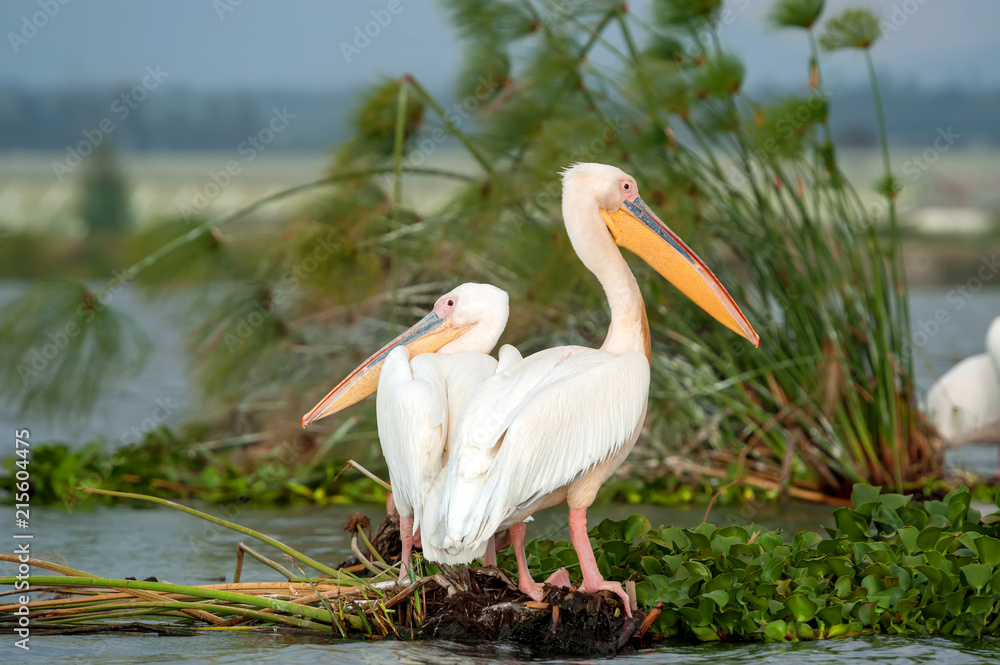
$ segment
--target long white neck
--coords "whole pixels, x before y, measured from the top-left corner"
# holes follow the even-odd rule
[[[573,247],[582,262],[599,280],[604,290],[610,306],[611,320],[607,336],[601,349],[616,354],[645,351],[644,316],[644,306],[638,285],[599,212],[599,204],[594,196],[588,191],[585,179],[581,181],[570,181],[565,184],[562,209],[567,231]]]

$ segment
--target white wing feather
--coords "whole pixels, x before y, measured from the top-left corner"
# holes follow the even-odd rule
[[[377,394],[377,421],[382,450],[387,463],[396,506],[402,516],[414,516],[414,531],[419,528],[428,508],[436,514],[444,465],[447,461],[449,433],[472,394],[494,373],[497,361],[488,355],[479,353],[443,354],[421,354],[410,360],[408,349],[399,346],[389,354],[382,368]]]
[[[567,485],[607,459],[629,443],[642,416],[648,394],[649,366],[644,354],[634,353],[621,356],[582,347],[559,347],[537,353],[491,378],[469,403],[456,428],[441,502],[441,526],[434,537],[435,543],[461,559],[478,550],[514,512],[538,498]]]
[[[446,388],[443,375],[435,371],[422,372],[423,376],[417,377],[411,369],[408,348],[398,347],[390,352],[382,368],[377,393],[377,422],[381,447],[388,467],[395,505],[403,518],[419,514],[421,498],[425,493],[427,472],[439,463],[446,439],[447,429]]]
[[[989,354],[981,354],[962,360],[947,372],[932,386],[927,396],[927,410],[932,420],[946,440],[959,441],[1000,422],[1000,375],[995,364]]]

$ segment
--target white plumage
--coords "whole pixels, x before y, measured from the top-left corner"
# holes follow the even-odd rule
[[[927,410],[932,421],[946,440],[953,444],[970,442],[981,438],[985,440],[996,440],[997,432],[994,428],[1000,425],[1000,317],[996,317],[987,332],[986,343],[987,353],[981,354],[964,359],[948,371],[932,386],[927,396]]]
[[[570,345],[546,350],[528,357],[486,381],[467,406],[456,428],[442,502],[443,530],[438,536],[450,563],[465,563],[481,555],[490,536],[524,520],[547,497],[633,445],[645,410],[649,381],[649,362],[641,352],[621,355]],[[561,497],[549,501],[558,504]]]
[[[392,484],[394,502],[401,518],[413,520],[413,532],[424,531],[424,516],[428,515],[431,528],[435,526],[445,465],[448,460],[448,441],[460,414],[477,388],[494,374],[498,362],[486,353],[471,352],[447,355],[440,353],[416,355],[411,361],[407,347],[397,347],[387,356],[378,384],[377,409],[379,437]],[[426,551],[427,556],[434,560],[433,551]]]

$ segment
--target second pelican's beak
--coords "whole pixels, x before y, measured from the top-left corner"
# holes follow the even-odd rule
[[[662,222],[638,196],[626,201],[615,212],[599,211],[618,245],[631,251],[640,257],[689,298],[726,327],[752,342],[756,348],[759,344],[759,337],[733,299],[718,279],[692,249]]]
[[[423,353],[433,353],[455,339],[466,333],[472,326],[455,327],[450,317],[443,318],[432,312],[382,348],[353,371],[318,404],[302,418],[302,426],[306,427],[317,420],[337,412],[360,401],[376,391],[383,363],[391,350],[400,345],[406,346],[410,353],[410,358]]]

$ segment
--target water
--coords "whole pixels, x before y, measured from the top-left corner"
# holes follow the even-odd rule
[[[50,662],[99,663],[103,665],[132,665],[136,663],[200,663],[254,665],[261,663],[303,664],[330,663],[358,664],[389,663],[452,665],[535,662],[560,663],[564,660],[534,660],[528,651],[507,645],[466,645],[443,641],[407,643],[397,641],[344,643],[339,641],[297,637],[257,635],[213,635],[192,638],[176,637],[123,637],[89,636],[49,638],[46,644],[33,648],[29,663]],[[616,657],[612,661],[626,665],[638,664],[711,665],[748,663],[755,665],[785,664],[808,665],[858,663],[965,665],[996,663],[1000,657],[1000,642],[993,640],[876,636],[784,645],[756,644],[670,645]],[[580,662],[609,662],[613,659],[588,659]],[[90,654],[81,658],[81,650]]]
[[[161,507],[102,506],[72,511],[50,508],[33,510],[34,553],[99,576],[156,578],[181,584],[211,584],[233,579],[236,543],[251,539],[176,511]],[[349,642],[311,637],[258,634],[206,633],[191,637],[163,637],[136,635],[50,636],[32,638],[29,659],[6,638],[0,644],[0,662],[145,663],[312,663],[323,661],[350,663],[514,663],[532,659],[529,651],[505,645],[470,646],[443,642]],[[1000,642],[941,639],[906,639],[878,637],[799,645],[670,645],[616,659],[626,662],[649,663],[756,662],[819,663],[860,659],[898,663],[923,662],[933,659],[943,664],[993,662],[1000,658]],[[353,508],[304,506],[275,509],[231,504],[207,509],[268,534],[323,561],[339,562],[349,550],[349,541],[340,524]],[[791,533],[829,521],[829,509],[808,504],[768,505],[754,513],[742,508],[718,508],[708,518],[717,525],[754,522]],[[607,516],[618,518],[636,511],[645,515],[654,523],[693,527],[702,521],[703,509],[611,505],[594,507],[591,524]],[[565,509],[559,507],[538,513],[530,530],[565,538]],[[244,580],[281,581],[279,574],[248,558],[244,565]],[[377,521],[380,509],[368,505],[364,510]],[[11,564],[0,564],[0,574],[11,574]]]
[[[150,576],[178,583],[209,584],[233,577],[236,543],[247,538],[169,509],[118,506],[66,511],[53,508],[33,509],[34,553],[98,575],[144,578]],[[531,660],[530,652],[503,645],[468,646],[439,641],[417,643],[385,642],[346,643],[334,640],[270,635],[209,633],[191,637],[162,637],[130,635],[60,636],[33,638],[30,654],[14,647],[9,635],[0,636],[0,663],[72,662],[77,663],[314,663],[318,661],[353,663],[513,663]],[[150,304],[127,289],[114,302],[142,323],[157,349],[139,378],[115,387],[100,403],[91,423],[80,426],[22,420],[0,405],[0,429],[31,427],[33,441],[57,439],[75,444],[100,435],[116,446],[128,438],[128,431],[150,417],[157,399],[176,405],[163,422],[177,424],[190,414],[192,373],[178,361],[188,324],[182,307],[159,303]],[[615,661],[643,663],[786,663],[869,662],[958,664],[1000,662],[1000,642],[936,638],[865,637],[794,645],[672,645],[620,657]],[[943,308],[949,321],[928,335],[917,363],[917,384],[924,390],[959,358],[982,352],[987,325],[1000,311],[1000,291],[982,291],[959,308],[947,289],[921,289],[913,292],[912,307],[915,331]],[[319,559],[337,563],[349,550],[349,541],[340,527],[348,508],[303,506],[277,509],[234,505],[210,507],[209,511],[257,529]],[[808,505],[717,508],[708,519],[718,525],[755,522],[791,533],[829,522],[829,509]],[[698,525],[704,510],[615,505],[594,507],[591,524],[606,516],[618,519],[636,511],[645,514],[655,524]],[[979,469],[997,469],[996,448],[969,446],[952,459]],[[558,508],[538,514],[530,532],[564,537],[565,510]],[[278,581],[277,573],[248,560],[245,579]],[[0,307],[24,289],[21,283],[0,284]],[[377,521],[379,509],[367,505],[364,511]],[[11,574],[10,565],[0,563],[0,574]]]

